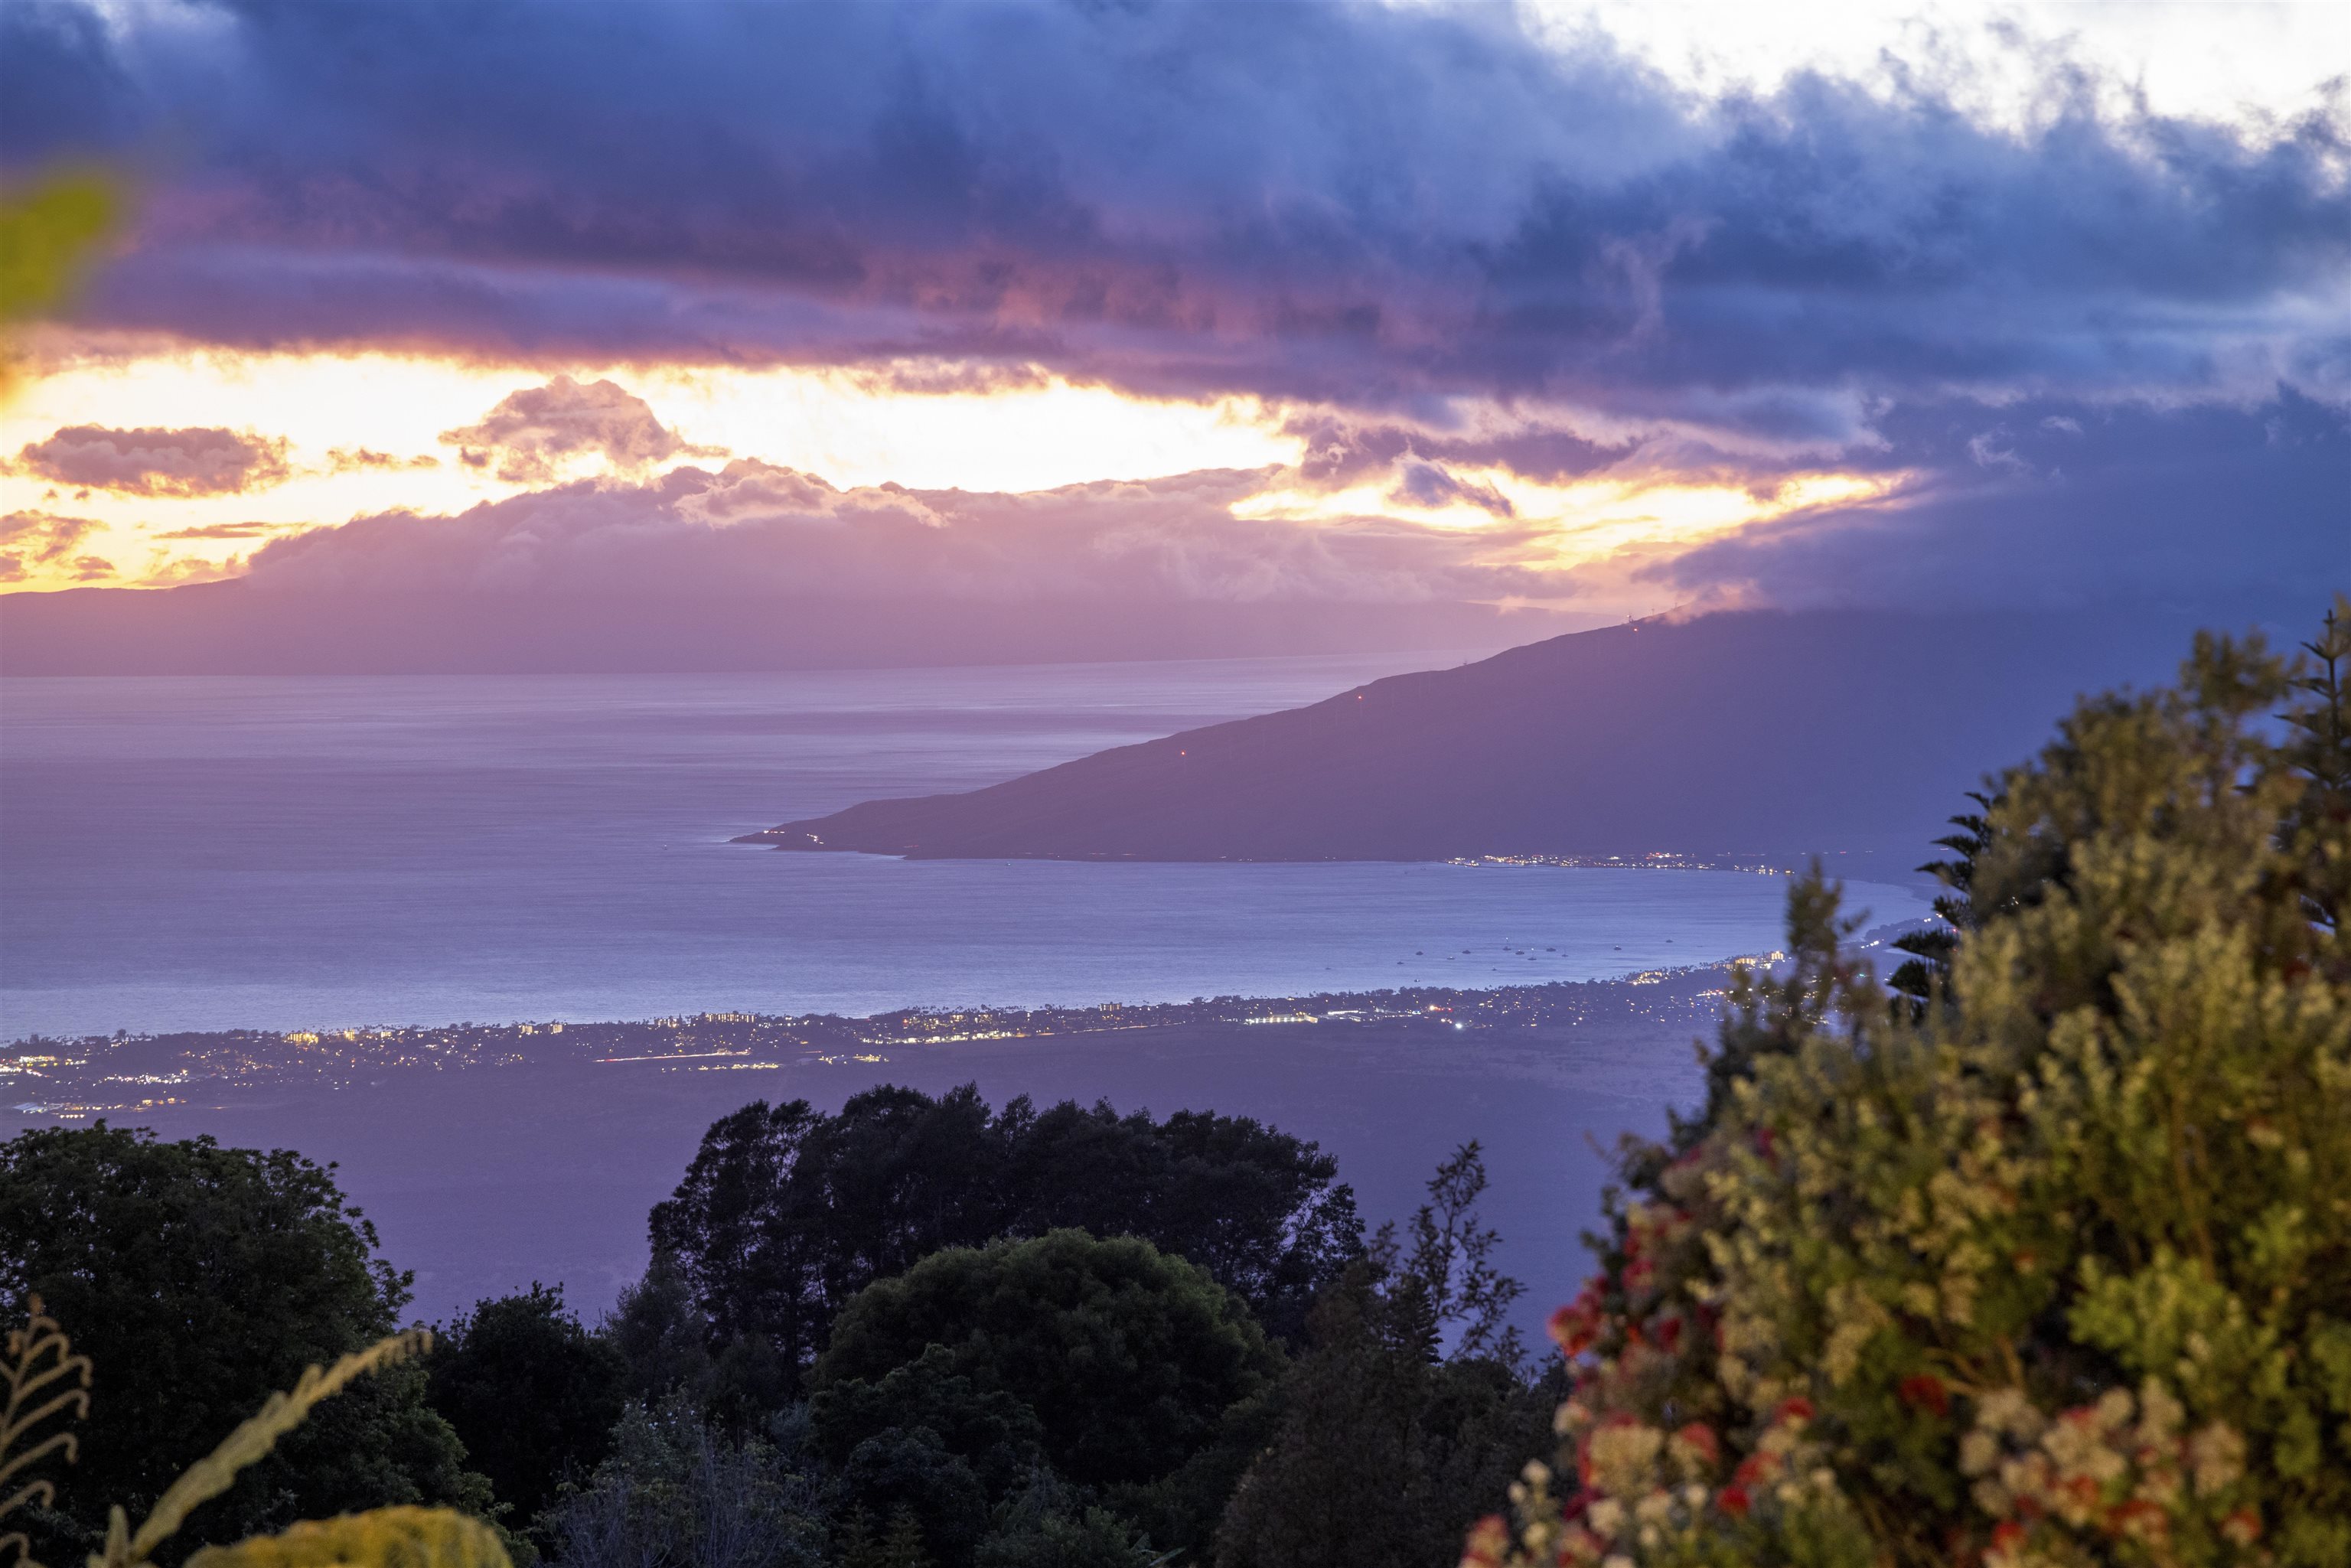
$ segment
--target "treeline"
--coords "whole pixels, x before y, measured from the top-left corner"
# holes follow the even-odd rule
[[[496,1521],[515,1556],[583,1568],[1008,1568],[1013,1564],[1448,1564],[1463,1531],[1544,1438],[1562,1388],[1532,1370],[1506,1319],[1520,1288],[1493,1267],[1494,1235],[1477,1217],[1485,1175],[1474,1144],[1441,1166],[1417,1215],[1367,1234],[1333,1161],[1312,1145],[1243,1117],[984,1102],[971,1086],[938,1097],[883,1086],[827,1115],[803,1102],[752,1104],[712,1125],[673,1197],[651,1213],[652,1266],[592,1327],[551,1286],[482,1301],[439,1328],[434,1354],[340,1395],[182,1530],[174,1554],[349,1511],[403,1502],[451,1506]],[[67,1563],[102,1545],[109,1502],[138,1511],[276,1387],[395,1328],[410,1305],[412,1279],[377,1256],[376,1233],[324,1168],[300,1157],[99,1127],[30,1131],[0,1146],[0,1292],[41,1297],[98,1370],[75,1463],[45,1466],[55,1497],[26,1511],[36,1557]]]

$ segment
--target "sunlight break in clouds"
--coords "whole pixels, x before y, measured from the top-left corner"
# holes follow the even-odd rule
[[[371,519],[318,559],[396,536],[528,544],[540,510],[603,542],[575,486],[623,486],[682,550],[706,542],[662,482],[685,463],[766,462],[857,492],[893,485],[1108,508],[1136,481],[1186,479],[1185,522],[1221,539],[1213,583],[1426,580],[1481,603],[1544,585],[1595,613],[1703,601],[1994,604],[2292,593],[2340,570],[2351,470],[2351,142],[2341,6],[1827,5],[1797,11],[1630,5],[955,5],[112,6],[20,0],[0,9],[0,149],[16,167],[94,156],[148,172],[151,200],[62,343],[142,346],[123,361],[72,363],[13,419],[2,456],[82,426],[75,453],[172,431],[287,443],[284,483],[218,495],[134,497],[8,476],[7,508],[30,516],[21,580],[38,587],[217,571],[300,530]],[[628,418],[525,409],[561,375]],[[1376,553],[1379,572],[1301,573],[1289,552]],[[931,512],[980,528],[1028,511],[989,503]],[[1110,510],[1054,540],[1118,537]],[[772,550],[808,550],[816,532],[776,525]]]
[[[0,454],[8,459],[68,428],[231,424],[287,442],[293,476],[264,491],[166,497],[91,491],[80,497],[26,465],[0,473],[0,510],[65,506],[99,525],[80,537],[78,556],[31,559],[11,587],[59,587],[122,580],[177,581],[229,566],[259,536],[392,512],[449,513],[560,480],[592,477],[614,465],[591,445],[534,453],[525,464],[463,461],[466,435],[509,399],[534,394],[549,382],[544,368],[396,356],[210,353],[85,357],[37,380],[0,419]],[[898,378],[840,370],[580,367],[575,382],[611,379],[644,401],[677,444],[643,448],[653,465],[714,462],[730,452],[817,474],[850,487],[895,482],[921,488],[1023,493],[1090,481],[1145,479],[1202,468],[1260,468],[1296,461],[1301,447],[1249,402],[1163,402],[1046,377],[970,377],[971,387],[905,391]],[[112,574],[73,565],[74,559],[113,559]]]

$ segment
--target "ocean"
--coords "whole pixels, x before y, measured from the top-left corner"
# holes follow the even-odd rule
[[[1769,950],[1778,945],[1784,880],[1729,873],[1359,863],[1237,865],[962,862],[788,854],[727,842],[735,834],[878,796],[966,789],[1100,748],[1318,699],[1367,679],[1452,660],[1405,654],[1001,668],[651,676],[10,678],[0,682],[0,1038],[187,1030],[656,1017],[702,1011],[865,1013],[904,1005],[1049,1004],[1591,978]],[[1882,921],[1924,912],[1915,889],[1867,885],[1855,894]]]
[[[785,853],[726,842],[735,834],[879,795],[958,789],[1177,728],[1304,703],[1432,660],[1402,654],[1034,668],[643,677],[60,678],[0,680],[0,1038],[214,1029],[653,1018],[703,1011],[870,1012],[902,1005],[1056,1004],[1607,977],[1777,947],[1785,879],[1724,873],[1400,864],[1207,865],[927,862]],[[165,1091],[120,1121],[331,1160],[431,1319],[534,1281],[560,1281],[591,1320],[644,1265],[644,1212],[674,1186],[705,1126],[753,1096],[808,1098],[827,1110],[875,1082],[1153,1108],[1200,1107],[1260,1117],[1330,1149],[1372,1219],[1407,1216],[1434,1165],[1468,1138],[1485,1147],[1504,1265],[1530,1285],[1519,1315],[1528,1334],[1574,1289],[1615,1136],[1662,1131],[1666,1109],[1698,1091],[1690,1041],[1711,1029],[1711,1001],[1660,985],[1614,988],[1606,1022],[1567,1030],[1469,1032],[1442,1050],[1330,1028],[1079,1036],[892,1051],[746,1075],[549,1061],[456,1073],[392,1071],[357,1089]],[[1924,911],[1915,889],[1857,885],[1855,901],[1886,922]],[[19,1107],[12,1125],[56,1123]]]

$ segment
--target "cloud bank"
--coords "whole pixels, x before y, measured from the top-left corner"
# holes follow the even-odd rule
[[[1230,507],[1262,487],[1260,472],[1208,471],[1147,482],[1102,482],[1023,495],[910,490],[894,485],[842,490],[812,475],[747,459],[714,472],[688,465],[643,483],[580,480],[439,517],[388,513],[271,541],[253,555],[247,583],[264,593],[466,594],[1096,602],[1110,610],[1147,615],[1154,607],[1189,602],[1402,604],[1435,601],[1496,600],[1540,586],[1512,558],[1530,542],[1522,534],[1459,532],[1377,522],[1331,530],[1235,517]]]
[[[2344,378],[2341,276],[2350,251],[2341,104],[2245,137],[2226,127],[2101,110],[2096,93],[2053,72],[2039,122],[2022,133],[1970,120],[1928,73],[1891,97],[1808,76],[1769,96],[1697,102],[1600,39],[1540,40],[1506,7],[923,5],[199,5],[139,9],[110,26],[52,0],[25,0],[5,22],[5,152],[22,157],[183,128],[194,167],[170,189],[100,314],[233,342],[411,340],[600,357],[857,360],[949,355],[1031,361],[1142,388],[1408,405],[1429,395],[1595,395],[1659,412],[1704,391],[1718,420],[1765,434],[1816,433],[1840,388],[2023,382],[2089,392]]]
[[[2155,113],[2080,58],[2026,58],[2039,97],[2019,125],[1974,118],[1935,59],[1904,61],[1888,88],[1799,73],[1773,89],[1697,97],[1592,32],[1562,39],[1507,6],[1113,5],[318,5],[212,0],[99,12],[59,0],[19,0],[0,10],[0,156],[17,162],[91,150],[152,162],[158,172],[142,230],[87,304],[88,324],[237,347],[400,348],[534,362],[843,366],[915,388],[1050,373],[1159,397],[1256,396],[1308,443],[1301,484],[1376,484],[1399,505],[1467,501],[1510,535],[1512,503],[1464,473],[1495,467],[1548,481],[1640,471],[1765,487],[1802,467],[1903,476],[1895,497],[1557,574],[1540,590],[1778,602],[2051,601],[2300,591],[2346,575],[2351,522],[2351,111],[2340,85],[2314,105],[2235,125]],[[1431,573],[1424,595],[1520,583],[1531,565],[1414,532],[1240,525],[1196,488],[1040,500],[831,499],[715,528],[703,511],[769,479],[651,480],[652,466],[694,454],[622,387],[561,377],[447,434],[469,464],[548,490],[455,521],[380,518],[266,547],[253,570],[562,576],[632,551],[653,581],[696,582],[717,558],[749,575],[955,581],[1196,581],[1233,594]],[[571,461],[601,457],[636,488],[564,486]]]

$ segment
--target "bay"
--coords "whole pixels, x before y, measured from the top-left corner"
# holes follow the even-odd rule
[[[785,854],[726,842],[736,833],[871,798],[967,789],[1111,746],[1317,699],[1368,678],[1445,661],[1406,654],[1030,667],[654,676],[15,678],[0,681],[0,1038],[148,1030],[653,1017],[705,1010],[864,1013],[903,1005],[1081,1004],[1434,983],[1469,986],[1596,977],[1776,946],[1784,881],[1742,873],[1400,864],[1237,865],[955,862]],[[1879,921],[1923,912],[1912,889],[1856,887]]]

